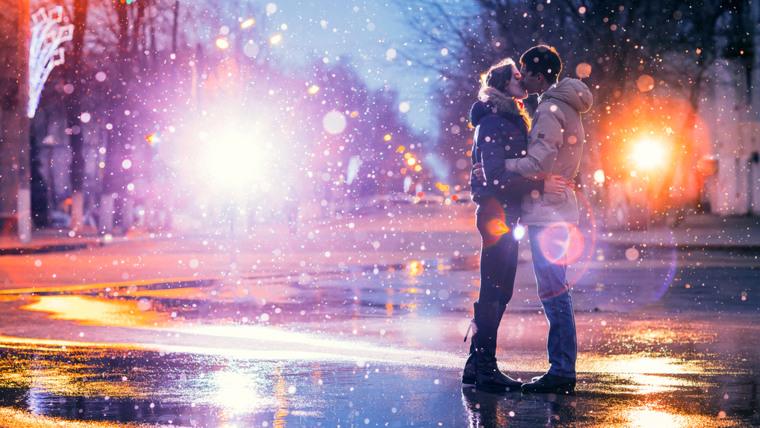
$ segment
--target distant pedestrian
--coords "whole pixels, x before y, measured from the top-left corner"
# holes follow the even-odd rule
[[[492,67],[482,79],[479,100],[471,107],[470,120],[475,129],[472,152],[472,162],[484,165],[485,178],[479,179],[472,173],[470,180],[472,199],[477,205],[476,223],[482,239],[481,260],[481,283],[478,299],[474,304],[474,318],[471,326],[473,333],[470,344],[470,351],[462,375],[462,384],[493,392],[519,391],[521,383],[500,372],[495,355],[499,324],[512,295],[518,259],[519,221],[521,214],[521,201],[524,195],[531,192],[546,192],[561,196],[569,187],[569,182],[550,176],[536,180],[526,178],[505,169],[505,160],[524,157],[526,153],[530,120],[520,101],[527,97],[527,92],[520,84],[521,75],[513,60],[507,58]]]
[[[547,345],[549,371],[522,386],[522,392],[573,393],[576,383],[577,338],[572,304],[567,279],[567,261],[565,255],[568,243],[568,226],[578,222],[577,202],[573,188],[568,188],[560,195],[530,193],[522,198],[523,221],[528,227],[534,271],[538,292],[549,326]],[[557,173],[570,181],[575,179],[579,169],[585,137],[581,115],[589,110],[592,104],[592,96],[587,86],[579,80],[567,78],[557,82],[563,65],[555,49],[548,46],[540,45],[531,48],[520,57],[521,85],[531,94],[539,94],[539,100],[528,142],[527,157],[504,160],[506,170],[534,178]],[[475,175],[482,174],[482,168],[476,168]]]

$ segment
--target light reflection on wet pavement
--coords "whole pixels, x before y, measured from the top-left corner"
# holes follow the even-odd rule
[[[501,396],[460,389],[459,377],[467,346],[462,341],[477,291],[477,270],[472,259],[418,261],[415,266],[384,266],[268,278],[230,277],[221,284],[210,281],[115,286],[100,290],[49,290],[33,296],[24,292],[6,294],[0,302],[0,309],[24,320],[17,327],[9,321],[0,326],[0,406],[68,420],[128,422],[189,426],[563,426],[743,426],[760,424],[760,355],[757,299],[757,270],[750,266],[730,270],[705,267],[676,269],[668,256],[654,260],[631,262],[630,272],[592,268],[574,286],[580,349],[578,393],[574,396],[508,394]],[[545,322],[533,287],[519,286],[500,329],[499,359],[511,374],[526,380],[545,369]],[[518,284],[530,284],[530,267],[521,264]]]

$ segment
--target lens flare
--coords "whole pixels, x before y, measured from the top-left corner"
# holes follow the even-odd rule
[[[514,239],[518,241],[523,239],[526,233],[526,231],[525,227],[521,224],[517,224],[514,229],[513,231],[513,235]]]
[[[506,223],[506,216],[500,203],[495,198],[490,198],[483,202],[481,206],[484,212],[491,213],[488,218],[478,219],[477,224],[478,231],[480,232],[483,247],[487,248],[497,244],[504,234],[508,232],[508,227]]]
[[[562,265],[567,265],[577,260],[583,252],[584,246],[584,238],[577,226],[572,224],[563,222],[550,225],[539,235],[541,249],[546,259],[555,264]]]
[[[489,234],[496,236],[502,235],[510,232],[511,228],[507,225],[506,225],[504,221],[500,219],[491,219],[487,224],[487,229]]]

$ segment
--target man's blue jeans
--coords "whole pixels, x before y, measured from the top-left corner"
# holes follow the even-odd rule
[[[572,303],[566,278],[567,265],[563,261],[567,238],[563,233],[563,227],[528,226],[534,270],[537,283],[538,294],[544,309],[545,315],[549,323],[549,330],[547,342],[547,349],[550,366],[548,373],[555,375],[567,377],[576,377],[577,338]],[[556,260],[552,261],[548,257]]]

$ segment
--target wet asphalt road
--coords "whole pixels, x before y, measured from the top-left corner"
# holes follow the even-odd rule
[[[0,307],[4,315],[0,353],[0,405],[37,415],[68,420],[196,426],[746,426],[760,425],[760,355],[758,272],[752,255],[731,256],[728,268],[722,254],[701,254],[697,263],[691,255],[670,252],[634,259],[592,260],[583,267],[573,290],[579,336],[579,385],[575,396],[509,394],[502,396],[460,389],[459,372],[467,347],[462,341],[478,286],[475,259],[423,260],[407,265],[353,267],[337,271],[263,278],[241,276],[221,281],[184,281],[89,290],[53,289],[31,295],[27,292],[4,294]],[[523,263],[515,296],[501,326],[499,355],[503,370],[525,380],[546,369],[544,345],[546,325],[531,283],[529,264]]]
[[[509,394],[502,396],[461,389],[459,379],[468,344],[461,342],[470,320],[479,282],[473,234],[460,232],[470,227],[440,215],[407,225],[407,230],[422,230],[432,223],[440,235],[414,234],[401,230],[410,217],[386,223],[309,232],[312,242],[297,246],[279,244],[276,231],[254,251],[231,258],[224,241],[173,242],[171,248],[155,244],[114,246],[34,256],[2,256],[0,272],[0,426],[187,426],[191,427],[306,426],[450,426],[594,426],[665,427],[760,426],[760,264],[754,252],[729,248],[676,250],[674,246],[608,246],[596,241],[570,268],[579,340],[579,385],[575,396]],[[528,254],[522,255],[513,299],[501,324],[498,355],[502,370],[525,380],[546,370],[546,322],[537,299]]]

